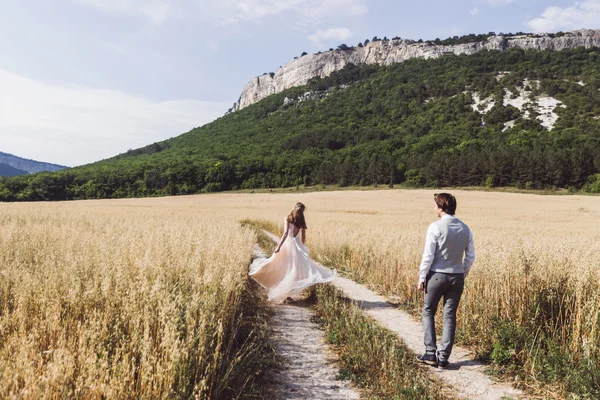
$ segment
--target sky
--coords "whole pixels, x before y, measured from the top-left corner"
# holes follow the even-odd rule
[[[238,98],[244,85],[254,77],[275,70],[303,52],[317,52],[343,43],[354,45],[372,36],[432,39],[472,33],[503,32],[551,32],[585,28],[600,28],[600,0],[430,0],[414,1],[392,0],[76,0],[0,0],[0,151],[23,157],[70,166],[76,166],[107,158],[134,148],[179,135],[222,116]]]

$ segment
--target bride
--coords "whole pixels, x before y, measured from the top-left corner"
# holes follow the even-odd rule
[[[336,271],[332,271],[317,264],[311,260],[308,249],[305,245],[307,227],[304,216],[305,206],[301,203],[297,203],[292,211],[285,220],[284,232],[280,241],[272,256],[252,266],[249,275],[268,291],[268,299],[272,301],[295,302],[291,296],[298,294],[307,288],[318,283],[324,283],[331,282],[336,275]]]

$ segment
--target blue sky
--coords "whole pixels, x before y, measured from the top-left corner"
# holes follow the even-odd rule
[[[252,77],[275,70],[303,51],[314,52],[345,43],[350,45],[374,36],[432,39],[471,33],[531,31],[546,32],[584,28],[600,28],[600,0],[469,0],[465,1],[317,0],[178,0],[0,0],[0,150],[24,157],[74,166],[106,158],[133,148],[178,135],[221,116],[237,98],[243,87]]]

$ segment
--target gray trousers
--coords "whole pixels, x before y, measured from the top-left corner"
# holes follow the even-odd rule
[[[450,274],[435,272],[430,272],[427,276],[423,312],[422,316],[424,333],[424,343],[426,347],[426,354],[435,355],[437,348],[436,342],[435,317],[440,299],[443,297],[443,332],[442,339],[439,351],[441,360],[448,360],[450,356],[455,338],[456,322],[456,314],[461,296],[464,288],[464,274]]]

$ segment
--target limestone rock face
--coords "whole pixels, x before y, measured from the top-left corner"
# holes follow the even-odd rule
[[[600,30],[579,30],[570,32],[558,37],[552,37],[548,35],[529,35],[505,37],[501,36],[493,36],[484,41],[453,45],[437,45],[417,42],[403,39],[371,42],[362,47],[356,47],[350,50],[337,50],[329,51],[318,54],[309,54],[293,60],[280,68],[273,74],[266,74],[255,78],[245,86],[238,101],[231,111],[236,111],[254,103],[272,94],[278,93],[288,88],[306,84],[313,76],[325,77],[351,63],[356,64],[373,64],[388,65],[405,61],[414,58],[437,58],[447,54],[459,55],[464,54],[470,55],[482,50],[495,50],[502,51],[512,48],[518,48],[526,50],[560,50],[581,47],[600,47]]]

